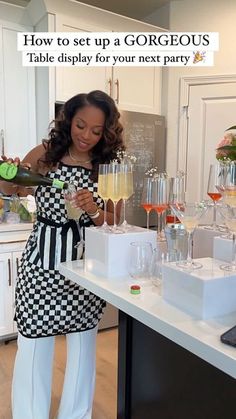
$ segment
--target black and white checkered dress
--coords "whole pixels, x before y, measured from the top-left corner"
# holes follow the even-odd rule
[[[77,250],[75,246],[78,240],[78,230],[73,223],[68,222],[63,195],[60,190],[52,187],[39,186],[36,191],[37,213],[38,218],[34,225],[33,230],[27,242],[26,247],[23,253],[16,288],[15,317],[19,331],[23,336],[34,338],[88,330],[96,326],[102,315],[105,305],[104,301],[88,291],[67,279],[59,273],[58,266],[60,262],[78,259]],[[103,203],[97,192],[97,185],[89,177],[91,171],[79,166],[70,166],[60,162],[56,171],[46,174],[51,178],[56,178],[66,182],[70,182],[80,187],[89,189],[93,193],[94,199],[98,206],[102,207]],[[83,214],[80,219],[81,227],[93,224],[91,220],[87,214]]]

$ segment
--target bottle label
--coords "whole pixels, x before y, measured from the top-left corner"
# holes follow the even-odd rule
[[[64,183],[65,182],[58,180],[60,179],[54,179],[52,185],[54,187],[59,189],[63,189]]]
[[[18,171],[18,166],[14,165],[16,164],[10,163],[5,162],[0,165],[0,176],[1,178],[6,180],[10,180],[14,179]]]

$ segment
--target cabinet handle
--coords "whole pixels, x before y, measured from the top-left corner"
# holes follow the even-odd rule
[[[109,95],[112,96],[112,79],[110,78],[108,79],[109,91]]]
[[[118,105],[119,103],[119,80],[117,79],[115,80],[115,84],[117,87],[117,93],[115,101]]]
[[[11,261],[8,257],[8,272],[9,274],[8,279],[8,283],[10,287],[12,283],[11,272]]]
[[[17,256],[16,261],[16,267],[17,275],[18,277],[19,269],[19,259]]]
[[[0,132],[1,142],[1,155],[5,155],[4,139],[4,131],[2,128]]]

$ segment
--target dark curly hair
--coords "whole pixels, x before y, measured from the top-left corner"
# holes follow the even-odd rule
[[[65,154],[68,150],[72,142],[71,135],[71,123],[74,116],[78,110],[88,105],[92,105],[102,110],[105,115],[105,123],[103,132],[101,138],[91,151],[92,167],[92,178],[95,179],[97,178],[98,167],[99,163],[107,163],[114,159],[118,150],[125,150],[122,133],[124,129],[119,121],[120,115],[113,99],[105,93],[99,90],[95,90],[87,94],[83,93],[74,96],[65,103],[55,120],[53,128],[49,131],[49,140],[42,140],[46,151],[44,157],[40,160],[45,164],[51,166],[55,166]]]

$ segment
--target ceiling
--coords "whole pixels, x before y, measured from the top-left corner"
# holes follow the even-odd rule
[[[138,0],[140,1],[134,0],[85,0],[80,2],[87,4],[95,6],[109,11],[136,19],[140,19],[141,20],[152,13],[157,9],[165,4],[169,3],[169,0]],[[2,0],[8,3],[17,4],[22,6],[26,6],[30,0]]]

